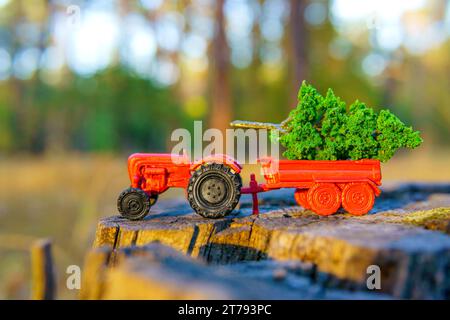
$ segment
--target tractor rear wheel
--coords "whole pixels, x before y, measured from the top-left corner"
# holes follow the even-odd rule
[[[334,213],[340,208],[341,202],[341,191],[335,184],[331,183],[316,183],[312,188],[308,190],[307,197],[308,202],[311,206],[311,210],[320,215],[326,216]]]
[[[158,195],[153,195],[149,196],[146,192],[138,188],[126,188],[119,196],[117,202],[117,207],[120,214],[124,217],[130,220],[141,220],[149,213],[150,207],[154,205],[157,201]]]
[[[307,196],[308,190],[306,189],[296,189],[294,195],[295,200],[298,205],[303,207],[305,209],[311,209],[311,207],[309,203],[308,204]]]
[[[374,192],[370,186],[366,183],[349,183],[344,186],[342,193],[342,205],[345,210],[351,214],[358,216],[363,215],[369,212],[372,208],[374,204],[375,198]]]
[[[200,215],[206,218],[220,218],[225,216],[235,208],[239,201],[241,193],[242,181],[239,173],[235,173],[226,165],[218,163],[211,163],[204,165],[194,171],[190,179],[187,190],[187,198],[192,208]]]

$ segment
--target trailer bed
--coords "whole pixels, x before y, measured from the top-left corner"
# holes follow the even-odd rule
[[[271,158],[260,159],[261,169],[265,179],[266,183],[261,186],[265,189],[292,188],[309,188],[314,184],[328,182],[337,184],[355,182],[366,182],[372,185],[377,186],[381,185],[381,175],[380,162],[377,160],[339,160],[335,161],[319,160],[278,160]]]

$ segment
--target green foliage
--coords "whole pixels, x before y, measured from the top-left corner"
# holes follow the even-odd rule
[[[296,109],[291,111],[289,120],[286,125],[286,132],[281,132],[279,141],[286,149],[283,155],[289,159],[327,160],[360,159],[378,159],[384,162],[390,159],[394,154],[396,150],[402,147],[414,148],[420,145],[422,141],[420,133],[407,126],[388,110],[381,110],[378,114],[362,102],[356,101],[347,109],[346,104],[329,89],[325,97],[319,94],[315,88],[303,82],[298,95],[299,102]]]
[[[415,148],[421,144],[422,140],[418,131],[413,131],[413,129],[404,125],[397,117],[387,110],[381,110],[378,116],[377,123],[377,140],[380,144],[380,148],[378,154],[378,158],[382,161],[386,161],[390,159],[398,148],[402,147]]]

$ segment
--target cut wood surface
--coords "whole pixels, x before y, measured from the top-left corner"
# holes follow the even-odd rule
[[[450,185],[412,184],[386,186],[371,213],[365,216],[356,217],[343,212],[327,217],[322,217],[295,205],[292,190],[274,191],[261,195],[260,216],[252,216],[250,198],[243,197],[240,208],[226,218],[214,220],[205,219],[193,213],[184,199],[161,201],[152,209],[152,213],[144,221],[129,221],[117,216],[106,217],[98,223],[94,247],[115,253],[127,248],[141,247],[153,242],[159,242],[193,258],[211,265],[236,263],[227,268],[242,268],[242,263],[251,264],[255,275],[265,271],[257,266],[269,263],[281,265],[285,261],[311,264],[313,272],[306,277],[314,284],[337,290],[345,290],[350,295],[350,290],[367,291],[366,282],[368,275],[367,268],[372,265],[379,266],[381,271],[381,292],[397,298],[450,298]],[[146,262],[132,262],[115,271],[133,274],[136,268],[146,268]],[[179,272],[181,277],[186,270],[181,264],[170,272]],[[305,292],[305,298],[315,296]],[[246,298],[251,298],[251,293],[247,292]],[[108,297],[108,293],[103,292],[103,297]]]

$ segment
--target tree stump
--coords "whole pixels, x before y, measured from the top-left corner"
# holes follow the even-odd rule
[[[162,201],[152,209],[152,213],[143,221],[128,221],[116,215],[101,219],[97,227],[94,248],[108,251],[106,265],[119,264],[119,268],[107,268],[111,286],[97,295],[101,298],[116,298],[120,287],[128,282],[131,277],[152,282],[161,279],[176,279],[180,277],[195,287],[198,277],[192,275],[208,272],[214,274],[225,268],[243,285],[253,286],[251,279],[260,278],[268,291],[238,289],[242,294],[225,289],[214,280],[208,282],[217,294],[206,297],[245,298],[326,298],[340,293],[342,297],[350,298],[355,292],[372,297],[420,298],[450,298],[450,184],[403,184],[385,188],[370,214],[363,216],[352,216],[342,211],[332,216],[322,217],[295,205],[293,190],[274,191],[261,195],[260,216],[252,216],[250,198],[243,197],[240,207],[228,217],[215,220],[203,218],[193,213],[184,199]],[[145,246],[157,242],[184,254],[183,261],[171,263],[170,272],[163,277],[160,272],[146,270],[154,270],[147,258],[118,259],[125,250],[139,250],[146,247],[146,252],[153,251]],[[304,282],[308,284],[304,290],[291,292],[292,283],[283,280],[288,274],[285,263],[298,263],[304,271],[304,264],[310,266],[307,272],[294,272]],[[380,270],[380,289],[369,290],[368,282],[374,267]],[[205,297],[192,289],[179,296],[161,292],[160,298]],[[139,295],[133,296],[133,290],[127,298],[158,298],[143,289]],[[275,272],[282,280],[274,283],[275,276],[266,276]],[[151,253],[153,261],[158,260],[158,254]],[[241,277],[245,270],[251,276]],[[159,261],[160,270],[165,264]],[[183,267],[195,263],[195,267]],[[222,279],[216,275],[211,278]]]
[[[55,299],[56,291],[55,269],[53,264],[52,249],[52,243],[50,239],[40,239],[33,243],[30,250],[31,251],[32,281],[32,299],[37,300],[51,300]]]

